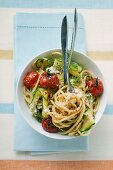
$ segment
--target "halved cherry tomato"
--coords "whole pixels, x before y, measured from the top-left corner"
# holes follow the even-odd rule
[[[100,96],[103,92],[104,88],[103,87],[102,81],[99,79],[97,78],[93,78],[87,82],[88,89],[91,94],[96,97]]]
[[[58,132],[59,129],[53,125],[52,120],[52,118],[50,117],[47,118],[42,120],[42,126],[44,130],[50,133],[54,133]]]
[[[40,80],[40,86],[46,88],[57,88],[59,85],[59,80],[57,75],[47,75],[47,73],[45,72],[43,73],[42,74]]]
[[[29,88],[33,88],[35,85],[38,79],[39,75],[37,72],[29,72],[25,77],[23,81],[24,81],[24,83],[25,87]]]

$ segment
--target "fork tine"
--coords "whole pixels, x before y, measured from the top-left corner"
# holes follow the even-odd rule
[[[70,54],[68,55],[70,55],[68,63],[68,67],[69,67],[71,60],[72,54],[74,50],[75,40],[76,36],[77,22],[77,12],[75,7],[74,16],[74,24],[73,28],[72,37],[71,45]]]

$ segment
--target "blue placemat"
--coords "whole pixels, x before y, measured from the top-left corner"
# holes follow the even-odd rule
[[[0,7],[5,8],[5,7],[12,8],[76,8],[74,7],[78,8],[95,9],[112,9],[113,7],[113,0],[0,0]]]
[[[15,86],[18,77],[26,62],[33,57],[44,51],[55,48],[60,48],[60,40],[61,30],[60,30],[62,19],[63,18],[65,14],[16,14],[15,21],[14,28],[15,26],[14,45],[14,54],[15,76]],[[14,145],[14,149],[17,151],[37,151],[42,153],[48,153],[48,151],[54,152],[79,151],[87,151],[88,149],[88,137],[80,137],[76,139],[66,140],[68,141],[62,140],[57,140],[46,137],[38,133],[31,128],[24,120],[21,116],[15,99],[14,107],[15,115],[15,128]],[[79,15],[78,18],[78,25],[76,41],[76,46],[77,50],[86,53],[86,45],[84,31],[83,19],[81,15]],[[72,31],[73,15],[69,14],[71,15],[68,15],[68,19],[70,28],[70,32]]]

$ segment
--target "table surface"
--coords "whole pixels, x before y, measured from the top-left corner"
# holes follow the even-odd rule
[[[14,159],[47,160],[105,160],[109,160],[113,159],[113,116],[103,116],[99,123],[96,126],[90,136],[90,151],[86,153],[87,152],[72,153],[45,155],[32,156],[25,152],[16,153],[13,149],[13,144],[14,122],[14,115],[9,113],[3,114],[1,112],[0,117],[0,159]],[[111,74],[113,71],[113,10],[99,10],[81,9],[77,11],[83,15],[85,24],[86,33],[86,37],[88,53],[89,57],[93,58],[99,66],[104,74],[107,81],[108,93],[108,103],[111,104],[113,103],[113,95],[111,94],[113,85],[113,74]],[[74,11],[71,9],[22,9],[4,8],[0,10],[0,104],[5,102],[12,103],[13,101],[13,58],[12,54],[13,44],[13,16],[18,12],[31,12],[44,13],[65,12],[70,13]],[[3,76],[8,74],[8,76]]]

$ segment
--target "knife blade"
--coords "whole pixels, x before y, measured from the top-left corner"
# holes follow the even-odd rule
[[[64,84],[68,83],[67,82],[67,60],[66,56],[67,48],[68,35],[67,30],[68,32],[67,27],[67,19],[66,15],[63,19],[61,29],[61,40],[62,54],[63,65],[64,71]]]

